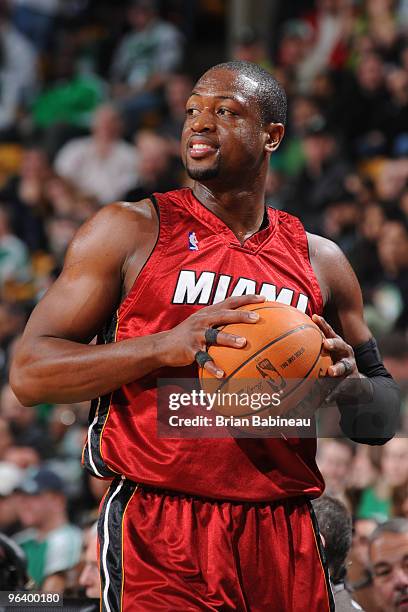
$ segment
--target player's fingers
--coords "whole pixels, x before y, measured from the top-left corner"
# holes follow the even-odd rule
[[[213,360],[207,351],[200,350],[195,353],[195,361],[197,362],[198,366],[205,369],[209,372],[214,376],[218,378],[222,378],[224,374],[223,370],[219,368],[215,365]]]
[[[253,304],[265,302],[266,297],[253,294],[249,294],[247,295],[230,297],[219,304],[222,305],[222,308],[235,309],[249,304]]]
[[[344,358],[339,361],[328,368],[328,372],[329,376],[336,377],[343,377],[348,376],[352,374],[356,371],[356,365],[354,359],[348,358]]]
[[[336,338],[327,338],[323,341],[323,345],[326,350],[330,352],[334,352],[339,353],[346,356],[354,357],[352,348],[341,338],[337,336]]]
[[[223,332],[219,332],[216,339],[216,344],[222,346],[226,346],[236,348],[240,348],[244,347],[247,341],[245,337],[235,335]]]
[[[217,378],[222,378],[224,375],[224,371],[216,365],[214,361],[212,360],[208,360],[210,361],[206,361],[203,367],[205,369],[212,375],[216,377]]]
[[[213,326],[217,326],[229,324],[234,323],[256,323],[259,319],[259,314],[255,312],[250,311],[232,310],[228,310],[224,309],[218,311],[207,314],[205,319],[209,327]]]
[[[338,337],[336,333],[326,320],[322,317],[318,315],[314,314],[312,317],[312,319],[318,326],[321,330],[327,339],[328,338],[333,338]]]

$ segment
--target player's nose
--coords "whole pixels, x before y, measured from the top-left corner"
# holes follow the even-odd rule
[[[211,132],[215,131],[215,122],[214,117],[212,113],[208,111],[203,111],[198,115],[197,115],[191,125],[192,130],[197,133],[206,132]]]

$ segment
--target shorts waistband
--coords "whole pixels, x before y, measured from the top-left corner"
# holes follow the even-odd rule
[[[231,498],[217,498],[184,491],[179,491],[145,483],[131,480],[125,477],[117,477],[112,483],[117,483],[122,479],[124,484],[141,492],[151,493],[155,495],[188,499],[194,501],[194,500],[214,504],[220,504],[227,503],[233,505],[257,507],[274,506],[284,505],[288,504],[292,506],[299,506],[309,502],[309,498],[305,496],[296,496],[270,500],[239,500]]]

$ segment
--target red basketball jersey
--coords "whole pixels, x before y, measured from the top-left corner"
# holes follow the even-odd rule
[[[160,221],[159,236],[153,252],[104,333],[102,341],[107,342],[148,335],[171,329],[202,307],[218,302],[232,295],[255,293],[264,295],[267,299],[289,304],[311,315],[322,311],[321,293],[309,260],[306,234],[299,220],[285,212],[268,208],[269,224],[241,244],[233,233],[224,223],[197,200],[189,188],[155,195]],[[111,477],[120,474],[131,480],[166,489],[213,498],[246,501],[268,501],[302,495],[313,497],[320,495],[325,485],[315,462],[316,443],[314,439],[241,438],[201,439],[160,438],[157,434],[157,399],[156,378],[174,376],[174,368],[173,373],[162,370],[125,386],[92,403],[88,436],[83,455],[84,465],[97,477]],[[177,377],[191,377],[194,367],[177,368]]]

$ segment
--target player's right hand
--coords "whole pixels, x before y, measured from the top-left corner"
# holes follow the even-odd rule
[[[217,304],[202,308],[175,327],[169,331],[161,334],[161,340],[164,344],[161,349],[165,366],[177,367],[190,365],[194,362],[199,351],[206,352],[207,348],[205,334],[208,329],[235,323],[256,323],[259,318],[258,313],[237,309],[245,305],[265,302],[265,297],[254,295],[244,295],[246,296],[231,297]],[[246,345],[246,338],[219,331],[215,344],[239,349]],[[224,373],[212,359],[204,363],[204,368],[210,373],[218,378],[222,378]]]

